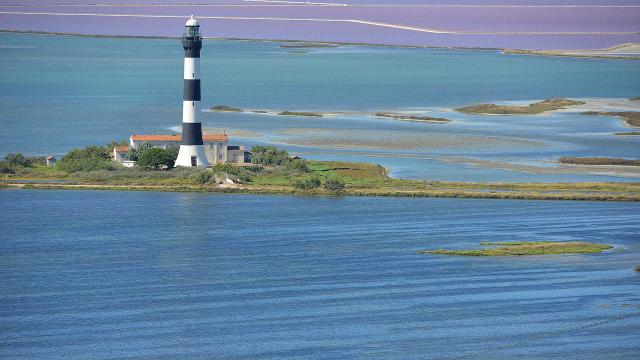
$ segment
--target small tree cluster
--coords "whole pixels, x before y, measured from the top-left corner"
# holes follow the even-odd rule
[[[61,160],[57,162],[56,166],[65,171],[70,172],[101,170],[113,170],[118,167],[111,161],[106,147],[90,146],[83,149],[75,149],[66,154]]]
[[[254,146],[251,151],[252,153],[252,163],[268,166],[284,165],[288,164],[291,160],[289,155],[287,151],[277,149],[276,147],[270,146]]]
[[[5,174],[11,174],[15,173],[18,168],[23,167],[28,167],[32,166],[32,161],[21,153],[11,153],[6,155],[3,161],[0,161],[0,173]]]

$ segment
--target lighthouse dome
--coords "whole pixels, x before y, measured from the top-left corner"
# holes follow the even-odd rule
[[[198,21],[194,18],[194,15],[191,15],[190,20],[189,18],[185,25],[185,26],[190,27],[194,27],[199,26],[199,25]]]

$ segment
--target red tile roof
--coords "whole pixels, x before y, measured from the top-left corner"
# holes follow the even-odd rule
[[[117,146],[113,149],[117,152],[121,152],[125,153],[129,151],[129,147],[127,146]]]
[[[168,135],[135,135],[135,134],[130,137],[134,141],[147,141],[154,142],[152,141],[161,142],[181,142],[181,135],[176,134]],[[228,136],[225,134],[203,134],[203,142],[224,142],[228,141]]]

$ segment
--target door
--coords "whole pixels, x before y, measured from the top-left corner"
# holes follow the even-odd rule
[[[197,165],[197,156],[191,156],[191,165],[192,167],[196,167]]]

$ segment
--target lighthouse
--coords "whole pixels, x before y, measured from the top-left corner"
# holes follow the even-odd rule
[[[202,127],[199,119],[201,94],[200,73],[200,51],[202,47],[202,39],[200,33],[200,27],[198,22],[192,15],[185,25],[185,32],[182,38],[182,44],[184,51],[184,81],[183,104],[182,131],[181,143],[178,156],[174,166],[195,167],[206,167],[209,165],[204,151],[202,135]]]

